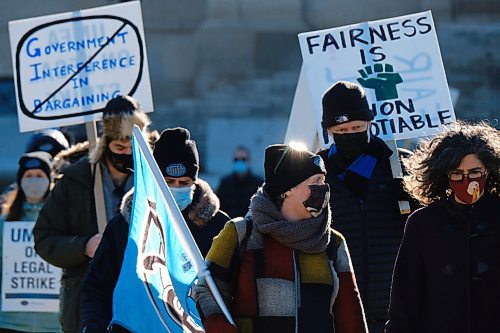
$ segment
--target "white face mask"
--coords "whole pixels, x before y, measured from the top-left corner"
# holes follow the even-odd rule
[[[193,186],[183,187],[170,187],[170,190],[180,210],[182,211],[192,202],[194,194],[195,185],[191,185]]]
[[[42,200],[49,186],[49,179],[40,177],[26,177],[21,179],[21,187],[26,197],[35,200]]]

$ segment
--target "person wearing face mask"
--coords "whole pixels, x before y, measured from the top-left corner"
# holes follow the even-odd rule
[[[333,136],[333,145],[319,153],[323,158],[328,172],[327,181],[332,191],[331,202],[335,228],[344,234],[350,245],[352,259],[370,331],[376,333],[382,333],[386,321],[389,301],[389,292],[392,270],[407,216],[400,213],[398,200],[409,201],[409,197],[404,191],[400,181],[393,179],[390,163],[391,150],[382,140],[370,134],[370,124],[374,117],[362,87],[355,83],[340,81],[330,87],[322,97],[322,126],[324,130],[326,142],[330,140],[327,135]],[[398,150],[399,155],[409,155],[408,151]]]
[[[346,242],[342,235],[331,228],[332,218],[329,202],[330,188],[325,182],[326,171],[321,157],[306,150],[290,145],[271,145],[266,148],[264,165],[265,173],[265,183],[252,197],[248,213],[245,218],[231,220],[214,240],[206,259],[208,267],[237,326],[232,326],[221,312],[205,280],[201,279],[195,287],[195,298],[206,333],[261,332],[318,332],[367,333],[366,323]]]
[[[220,200],[207,182],[198,177],[199,165],[199,156],[195,141],[190,138],[190,132],[184,128],[178,127],[164,130],[156,144],[153,154],[163,174],[173,196],[182,213],[202,255],[206,255],[213,239],[223,227],[230,218],[225,212],[220,209]]]
[[[450,126],[435,137],[421,143],[414,155],[404,161],[409,173],[404,179],[405,188],[425,206],[409,216],[394,269],[388,322],[386,326],[386,333],[435,332],[478,333],[500,332],[498,316],[500,312],[500,219],[498,215],[500,204],[500,131],[485,123],[474,124],[459,122]]]
[[[35,221],[41,208],[51,189],[53,176],[53,162],[52,157],[49,153],[42,151],[37,151],[25,154],[19,159],[19,168],[17,173],[16,188],[14,192],[13,200],[5,203],[4,215],[0,219],[0,235],[3,234],[3,221]],[[56,313],[31,312],[6,312],[0,311],[0,332],[60,332],[58,319]],[[2,239],[0,236],[0,261],[2,257]],[[2,266],[0,262],[0,269]]]
[[[190,133],[187,129],[178,127],[164,130],[154,145],[153,155],[176,202],[203,256],[206,255],[213,239],[230,219],[227,214],[219,209],[219,200],[208,184],[198,177],[199,165],[199,158],[195,141],[190,139]],[[106,332],[112,317],[113,292],[118,279],[128,238],[129,224],[132,211],[133,189],[123,198],[120,210],[120,214],[110,221],[107,226],[100,245],[96,252],[83,283],[82,292],[82,305],[83,325],[85,333],[100,332]],[[110,332],[127,332],[125,328],[115,324],[110,328]]]
[[[35,133],[31,136],[26,146],[25,153],[43,151],[49,153],[54,158],[59,152],[68,148],[69,146],[68,142],[61,131],[53,129],[47,129]],[[13,200],[18,192],[17,182],[15,180],[3,190],[0,195],[0,213],[3,206]]]
[[[128,96],[120,95],[109,101],[103,111],[103,124],[102,135],[96,146],[88,155],[77,162],[63,169],[37,220],[34,230],[35,248],[38,254],[48,262],[64,269],[61,281],[61,295],[60,318],[63,332],[81,332],[80,290],[83,277],[87,269],[89,261],[93,257],[102,237],[98,230],[94,195],[95,175],[96,166],[99,165],[101,170],[105,208],[105,214],[108,220],[119,214],[119,207],[123,196],[133,185],[133,178],[131,174],[133,166],[131,147],[132,126],[137,125],[148,134],[147,127],[150,122],[148,117],[142,110],[138,101]]]
[[[242,146],[238,146],[234,152],[233,161],[233,169],[232,173],[222,178],[216,193],[221,202],[221,208],[233,217],[244,216],[247,212],[251,196],[254,194],[258,187],[262,185],[263,179],[253,174],[250,169],[250,155],[248,149]]]

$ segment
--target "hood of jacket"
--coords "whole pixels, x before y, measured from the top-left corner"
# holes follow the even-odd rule
[[[192,203],[186,207],[182,213],[187,220],[188,224],[190,222],[199,227],[203,227],[218,213],[220,206],[220,201],[208,183],[199,178],[194,182],[195,186],[195,191]],[[124,195],[120,209],[122,215],[127,223],[130,223],[134,189],[132,189]]]
[[[89,141],[84,141],[71,146],[68,148],[58,153],[54,158],[54,166],[56,170],[61,171],[78,161],[83,157],[87,155],[89,150]]]
[[[93,184],[92,173],[92,166],[89,162],[88,158],[84,157],[75,163],[63,168],[60,172],[55,178],[55,182],[56,182],[63,178],[71,178],[75,181],[80,183],[86,187],[92,188]]]

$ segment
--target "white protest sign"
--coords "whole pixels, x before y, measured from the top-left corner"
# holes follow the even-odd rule
[[[61,270],[47,263],[36,254],[34,247],[34,240],[32,232],[35,222],[17,221],[3,222],[2,275],[2,311],[7,312],[11,311],[20,312],[59,312],[59,294]]]
[[[308,84],[304,68],[302,65],[296,89],[284,142],[284,143],[288,144],[293,141],[301,142],[311,151],[317,151],[319,142],[314,117],[311,117],[312,103],[309,90],[307,84]]]
[[[19,126],[21,132],[82,123],[102,119],[102,110],[108,101],[119,94],[130,95],[139,100],[145,112],[153,112],[153,106],[140,2],[134,1],[127,3],[8,22],[18,110]]]
[[[322,107],[321,103],[322,95],[334,83],[341,80],[358,83],[364,87],[371,108],[375,115],[371,130],[373,134],[384,140],[394,140],[432,135],[441,131],[443,124],[447,124],[456,120],[443,65],[431,12],[427,12],[329,29],[298,34],[305,70],[307,75],[317,127],[322,146],[326,146],[322,133],[321,122]]]

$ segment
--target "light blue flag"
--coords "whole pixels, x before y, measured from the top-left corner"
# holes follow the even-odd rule
[[[121,271],[113,296],[113,316],[112,323],[116,323],[134,332],[203,332],[201,322],[191,295],[193,283],[197,276],[197,272],[182,246],[175,228],[174,223],[186,223],[183,221],[174,221],[174,216],[181,216],[171,212],[178,207],[169,207],[162,195],[158,182],[154,178],[152,170],[147,162],[145,154],[148,154],[149,161],[154,161],[149,150],[145,151],[138,141],[143,139],[133,136],[134,172],[134,196],[128,241]],[[164,182],[163,178],[157,180]]]

